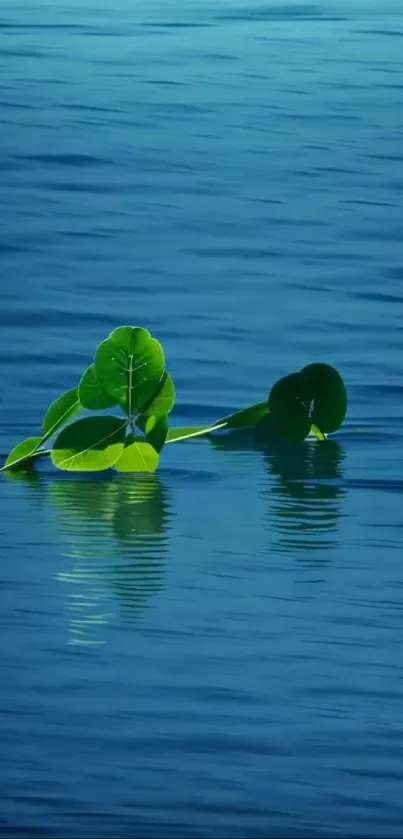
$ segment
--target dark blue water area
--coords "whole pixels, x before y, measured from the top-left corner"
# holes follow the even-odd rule
[[[44,463],[31,479],[0,476],[0,658],[0,837],[364,837],[402,836],[403,640],[403,328],[403,9],[399,0],[303,1],[70,0],[53,2],[3,0],[0,10],[0,453],[5,454],[20,438],[37,433],[44,410],[57,395],[76,384],[96,345],[119,323],[147,325],[163,343],[178,390],[174,422],[198,425],[263,398],[276,378],[314,360],[335,364],[345,378],[350,399],[347,421],[332,440],[262,451],[235,437],[166,446],[156,476],[69,476]]]

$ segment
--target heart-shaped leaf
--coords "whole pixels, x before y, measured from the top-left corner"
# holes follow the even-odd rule
[[[339,428],[345,417],[347,409],[347,394],[343,379],[335,368],[329,365],[321,363],[313,363],[303,368],[300,373],[303,388],[307,394],[312,406],[311,413],[311,422],[319,428],[322,433],[327,434],[334,432]]]
[[[96,374],[95,365],[91,364],[85,371],[80,381],[78,389],[78,393],[80,401],[83,407],[90,410],[99,410],[111,407],[117,403],[117,399],[106,392],[103,388]]]
[[[52,463],[59,469],[70,471],[101,471],[114,465],[123,452],[126,427],[127,422],[118,417],[108,416],[99,416],[82,418],[61,431],[54,444],[51,454]]]
[[[145,402],[150,400],[158,391],[164,372],[165,361],[164,354],[161,344],[151,336],[149,331],[140,327],[123,326],[114,330],[107,339],[100,344],[95,354],[95,367],[96,375],[103,389],[119,403],[130,417],[140,412]]]
[[[156,470],[159,462],[159,455],[152,445],[141,437],[136,437],[131,434],[127,437],[124,449],[119,459],[115,462],[114,467],[118,472],[147,472],[151,473]]]
[[[293,373],[278,380],[270,391],[268,403],[268,414],[259,421],[256,426],[256,436],[259,441],[266,442],[296,442],[304,440],[308,434],[311,426],[310,413],[310,405],[303,388],[303,383],[299,373]]]
[[[324,435],[337,430],[345,417],[347,402],[346,390],[342,378],[335,368],[325,364],[316,363],[307,366],[300,371],[281,378],[270,391],[268,403],[269,414],[257,424],[256,433],[257,439],[268,442],[275,441],[293,442],[302,441],[310,432],[320,439],[324,440]]]

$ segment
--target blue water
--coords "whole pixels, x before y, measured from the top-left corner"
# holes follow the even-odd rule
[[[403,558],[402,554],[403,376],[403,8],[400,1],[206,0],[52,0],[3,0],[0,10],[0,375],[0,453],[37,430],[45,408],[60,392],[75,385],[96,344],[121,322],[146,325],[162,340],[178,390],[177,423],[202,423],[263,398],[277,377],[318,359],[337,365],[346,380],[350,401],[347,421],[331,443],[290,447],[264,454],[236,440],[198,441],[167,447],[156,477],[76,477],[54,472],[44,464],[33,482],[0,479],[0,656],[0,836],[5,837],[215,837],[402,836],[403,667]]]

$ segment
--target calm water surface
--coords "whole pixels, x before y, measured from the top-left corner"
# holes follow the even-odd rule
[[[402,552],[403,334],[403,8],[400,2],[193,0],[76,0],[51,2],[3,0],[0,10],[0,139],[1,393],[0,452],[36,431],[44,409],[59,392],[74,386],[96,343],[119,323],[144,323],[163,341],[178,390],[177,422],[200,423],[262,398],[275,378],[316,359],[337,365],[351,393],[348,420],[336,440],[264,453],[247,449],[241,441],[196,442],[168,447],[156,477],[65,477],[44,466],[35,482],[1,479],[1,554],[0,835],[4,837],[171,837],[402,836],[403,817],[403,556]]]

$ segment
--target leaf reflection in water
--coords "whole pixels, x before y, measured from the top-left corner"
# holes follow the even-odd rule
[[[114,602],[119,601],[121,614],[124,619],[137,620],[164,585],[164,567],[168,544],[167,532],[170,510],[166,489],[160,479],[153,475],[130,476],[109,479],[67,480],[53,481],[48,488],[48,498],[57,521],[60,533],[67,547],[63,555],[69,559],[69,566],[56,577],[71,587],[68,602],[72,616],[70,622],[71,644],[103,644],[104,634],[101,630],[115,614]]]

